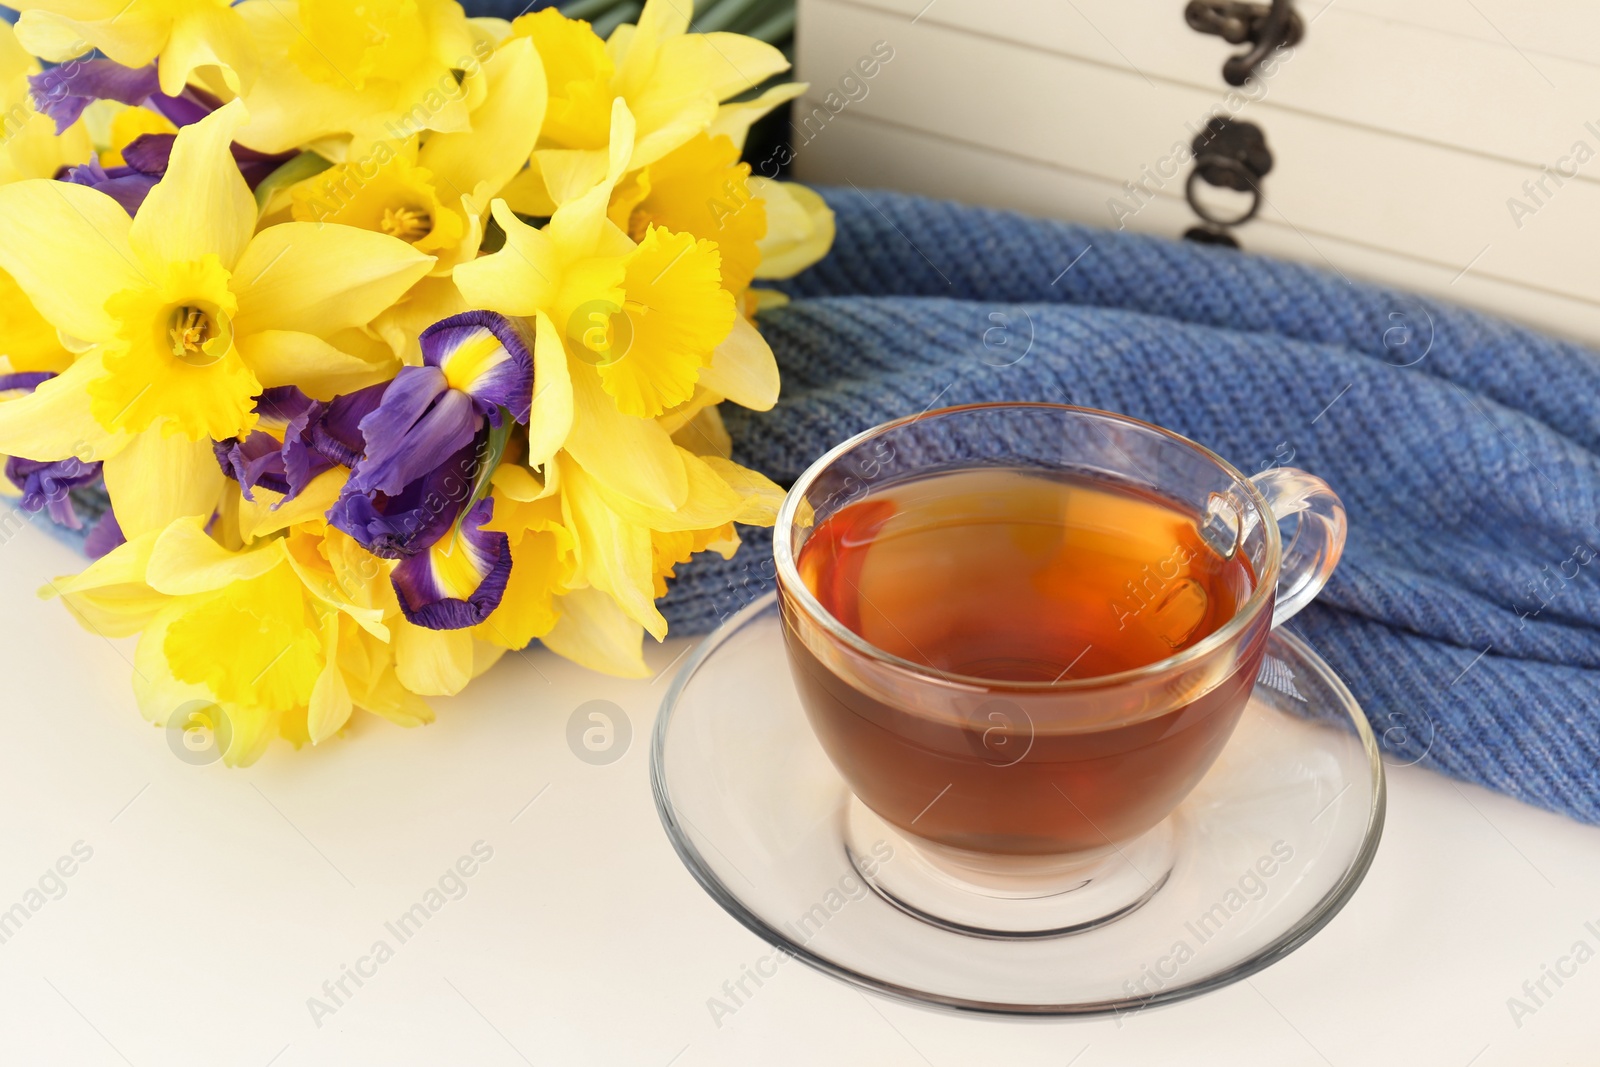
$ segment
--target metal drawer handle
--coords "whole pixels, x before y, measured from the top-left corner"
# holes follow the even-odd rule
[[[1192,0],[1185,8],[1185,19],[1189,26],[1198,32],[1216,35],[1233,44],[1251,43],[1252,47],[1246,53],[1230,57],[1223,65],[1223,78],[1229,85],[1242,86],[1266,56],[1280,46],[1293,46],[1304,34],[1304,23],[1292,7],[1291,0],[1272,0],[1270,6],[1233,0]]]

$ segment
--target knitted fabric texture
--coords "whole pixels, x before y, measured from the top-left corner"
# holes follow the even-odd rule
[[[890,193],[824,190],[838,217],[838,238],[828,258],[786,286],[794,302],[759,319],[783,370],[783,399],[767,414],[723,406],[737,459],[787,485],[829,447],[880,422],[939,406],[998,400],[1058,401],[1121,412],[1170,428],[1214,449],[1248,474],[1282,463],[1325,477],[1347,506],[1351,532],[1339,570],[1318,600],[1287,625],[1316,648],[1359,699],[1392,763],[1418,763],[1592,824],[1600,821],[1600,356],[1584,347],[1426,297],[1349,282],[1337,274],[1226,250],[1071,225]],[[770,531],[746,529],[744,546],[729,562],[707,554],[681,567],[663,608],[676,635],[705,632],[772,586]]]

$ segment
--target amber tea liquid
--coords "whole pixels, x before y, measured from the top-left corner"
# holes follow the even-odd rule
[[[1159,822],[1196,784],[1226,742],[1251,691],[1265,646],[1264,625],[1218,679],[1187,680],[1194,692],[1151,694],[1149,687],[1110,685],[1090,692],[1008,688],[1008,684],[1091,679],[1148,666],[1191,647],[1230,621],[1255,589],[1255,574],[1242,552],[1226,560],[1201,539],[1194,516],[1167,501],[1113,483],[1051,473],[989,468],[938,474],[890,486],[843,507],[811,531],[796,561],[803,582],[833,617],[879,649],[916,664],[987,681],[959,713],[870,696],[818,660],[791,632],[788,643],[797,686],[820,740],[861,801],[898,828],[945,845],[980,852],[1040,855],[1099,850],[1133,839]]]

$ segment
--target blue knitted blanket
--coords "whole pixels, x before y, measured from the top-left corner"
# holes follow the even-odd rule
[[[836,442],[881,422],[936,406],[995,400],[1053,400],[1123,412],[1172,429],[1216,450],[1246,472],[1288,463],[1326,478],[1349,508],[1350,537],[1340,568],[1317,602],[1288,624],[1318,650],[1360,700],[1393,763],[1419,763],[1590,823],[1600,823],[1600,358],[1587,348],[1430,298],[1348,282],[1334,273],[1226,250],[1053,222],[901,195],[852,189],[824,191],[839,220],[832,254],[787,286],[794,302],[759,319],[783,369],[783,399],[769,414],[723,407],[738,460],[786,484]],[[704,632],[771,586],[770,531],[746,529],[745,545],[730,562],[707,555],[682,568],[664,608],[676,634]]]

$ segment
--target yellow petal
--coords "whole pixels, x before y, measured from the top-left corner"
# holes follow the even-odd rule
[[[441,188],[453,189],[478,199],[480,211],[523,168],[532,152],[541,127],[548,95],[543,65],[531,40],[523,38],[509,42],[482,65],[488,92],[483,104],[472,112],[470,133],[437,133],[428,139],[420,158],[421,165],[433,172]]]
[[[561,336],[548,316],[541,310],[536,317],[534,392],[528,426],[528,461],[532,466],[545,467],[566,441],[571,430],[574,412],[574,396],[565,347]]]
[[[352,699],[337,660],[339,643],[340,615],[330,611],[323,619],[322,634],[324,665],[312,690],[307,713],[307,731],[313,744],[319,743],[336,733],[348,720],[353,710]]]
[[[432,722],[435,717],[427,702],[401,685],[394,671],[393,647],[385,640],[380,640],[364,632],[347,631],[341,635],[340,665],[356,705],[401,726],[412,727]]]
[[[133,436],[125,447],[105,461],[102,469],[108,495],[124,535],[131,538],[152,530],[163,530],[179,518],[195,517],[202,523],[209,520],[220,499],[224,480],[210,440],[193,441],[167,433],[158,425]]]
[[[245,551],[232,552],[220,545],[205,532],[207,518],[196,516],[175,521],[160,531],[150,552],[146,578],[152,589],[172,596],[189,595],[220,590],[235,582],[248,581],[268,572],[286,559],[285,544],[279,539]]]
[[[40,113],[33,113],[19,123],[0,149],[0,185],[30,179],[52,178],[64,167],[75,166],[89,161],[95,155],[84,121],[77,122],[57,137],[53,121]]]
[[[625,613],[659,640],[665,636],[667,623],[654,604],[651,546],[649,530],[622,517],[607,504],[599,488],[578,463],[563,457],[560,463],[567,526],[576,534],[578,558],[582,573],[592,587],[611,596]]]
[[[821,259],[830,250],[835,234],[834,215],[823,199],[808,187],[794,183],[770,181],[755,176],[749,180],[751,191],[766,202],[767,232],[759,244],[762,258],[756,273],[757,278],[772,279],[790,277]]]
[[[693,412],[678,426],[669,425],[674,442],[699,456],[717,456],[725,458],[731,456],[732,446],[731,437],[725,427],[718,408],[714,403],[698,405],[691,401]]]
[[[337,467],[319,474],[295,499],[284,502],[282,495],[259,487],[252,490],[255,501],[239,499],[239,535],[246,541],[255,540],[301,523],[320,522],[337,499],[349,475],[348,468]]]
[[[236,130],[247,117],[242,103],[236,100],[178,132],[167,171],[142,204],[129,232],[130,244],[152,272],[164,264],[196,261],[208,254],[216,254],[224,268],[231,271],[254,231],[257,216],[255,200],[229,149]]]
[[[175,715],[203,714],[215,724],[219,715],[214,696],[204,685],[179,680],[172,675],[163,648],[170,625],[187,611],[191,605],[168,600],[166,607],[156,614],[140,634],[134,655],[132,687],[139,710],[146,720],[159,726],[167,727]],[[173,728],[185,725],[183,720]]]
[[[628,261],[624,280],[626,324],[612,329],[625,329],[630,335],[619,353],[597,365],[604,387],[624,414],[652,418],[691,397],[702,367],[711,362],[713,350],[727,338],[737,316],[732,295],[721,285],[720,256],[715,244],[653,226]]]
[[[474,632],[479,639],[506,649],[521,649],[550,631],[558,617],[555,597],[564,591],[573,571],[572,538],[565,528],[557,526],[549,530],[525,532],[511,540],[512,568],[501,603],[485,622],[476,627]]]
[[[246,91],[254,81],[257,73],[256,51],[243,20],[228,6],[200,3],[189,8],[175,18],[170,36],[160,56],[159,69],[162,92],[170,96],[178,96],[198,68],[212,66],[219,68],[225,84],[235,93]]]
[[[642,506],[626,497],[607,490],[602,486],[596,486],[607,507],[623,521],[636,526],[662,532],[698,530],[720,526],[733,520],[744,508],[744,498],[730,487],[706,461],[681,447],[678,451],[687,471],[689,488],[685,502],[678,509],[666,510]]]
[[[461,691],[473,678],[474,643],[470,630],[439,631],[417,626],[400,617],[393,621],[396,677],[407,690],[422,696],[452,695]]]
[[[539,52],[546,72],[550,98],[541,136],[550,144],[574,148],[603,148],[608,134],[613,66],[604,43],[593,32],[589,22],[567,18],[552,7],[517,18],[512,24],[513,34],[530,38]]]
[[[127,433],[106,430],[92,415],[87,385],[105,375],[101,351],[92,349],[56,377],[46,381],[29,394],[0,402],[0,454],[50,461],[75,456],[84,462],[109,459],[125,447],[129,439]]]
[[[323,666],[321,645],[315,619],[308,611],[303,589],[290,567],[281,564],[256,577],[236,580],[210,596],[194,598],[194,607],[172,622],[163,646],[172,674],[179,680],[205,685],[224,706],[243,705],[275,712],[306,707]]]
[[[344,328],[364,326],[394,303],[432,268],[433,257],[423,255],[401,240],[355,227],[294,222],[272,226],[258,233],[245,250],[233,272],[239,308],[234,327],[239,336],[270,330],[292,330],[326,337]]]
[[[575,200],[593,189],[607,178],[609,158],[606,149],[543,149],[536,153],[539,174],[544,188],[552,204],[559,205]]]
[[[398,613],[399,606],[389,577],[393,564],[367,552],[346,534],[334,527],[315,528],[309,524],[293,531],[287,540],[288,560],[309,594],[331,609],[344,614],[377,640],[388,642],[392,633],[384,620]]]
[[[765,202],[750,189],[750,165],[739,161],[739,149],[727,138],[698,134],[683,145],[638,174],[646,188],[633,205],[619,204],[623,191],[613,195],[612,216],[637,240],[644,240],[651,224],[713,242],[721,258],[722,285],[733,293],[741,293],[750,283],[760,259],[758,243],[766,232]],[[627,212],[618,220],[619,207]]]
[[[505,462],[495,469],[491,477],[491,482],[498,495],[507,500],[518,502],[530,502],[542,500],[549,496],[549,486],[540,482],[530,469],[517,463]],[[500,517],[500,509],[497,505],[494,518],[484,528],[495,529],[505,529],[497,521]]]
[[[517,173],[499,194],[517,214],[548,218],[556,209],[556,203],[546,187],[542,173],[537,164],[539,153],[534,154],[534,164]]]
[[[63,332],[86,342],[104,341],[114,335],[117,323],[105,311],[106,301],[121,291],[152,284],[141,270],[129,244],[130,221],[125,210],[106,195],[84,186],[50,180],[30,180],[0,187],[0,268],[10,273],[41,315]]]
[[[392,378],[398,369],[398,361],[391,359],[376,363],[344,352],[313,334],[283,330],[267,330],[238,338],[237,343],[244,361],[264,388],[293,385],[312,398],[324,401]]]
[[[753,324],[741,316],[737,320],[727,338],[716,348],[709,366],[700,371],[699,382],[705,388],[747,408],[760,411],[770,410],[778,399],[780,384],[779,368],[770,347]]]
[[[559,619],[551,631],[542,638],[543,644],[552,651],[586,668],[622,677],[640,678],[649,677],[651,673],[642,656],[643,628],[623,612],[609,596],[596,589],[579,589],[559,597]]]
[[[151,588],[146,581],[148,562],[158,534],[152,531],[122,544],[77,575],[57,578],[40,591],[46,599],[59,595],[68,609],[87,629],[107,637],[124,637],[140,632],[171,601],[170,597]]]
[[[414,285],[397,304],[373,320],[370,329],[386,343],[393,354],[405,365],[420,365],[423,359],[418,338],[419,334],[430,324],[472,308],[461,293],[453,277],[430,275]]]
[[[756,471],[741,466],[724,457],[709,455],[701,458],[722,480],[742,498],[741,509],[732,517],[735,522],[761,526],[773,526],[785,496],[785,491],[770,479]]]
[[[601,386],[596,369],[571,359],[568,366],[574,391],[574,417],[565,448],[591,476],[612,491],[651,507],[672,511],[682,504],[688,493],[688,480],[681,457],[666,430],[653,420],[620,414]]]
[[[455,283],[470,306],[518,316],[530,316],[553,301],[561,267],[553,241],[548,234],[521,221],[502,199],[493,202],[492,214],[505,233],[505,243],[501,250],[458,266],[453,275]]]
[[[771,87],[755,98],[747,101],[723,104],[718,108],[716,117],[706,132],[710,136],[727,136],[738,148],[743,149],[750,126],[777,107],[801,96],[808,87],[808,82],[790,82]]]
[[[69,22],[52,13],[41,10],[23,11],[16,25],[16,36],[26,51],[51,63],[62,63],[92,50],[94,46]]]

